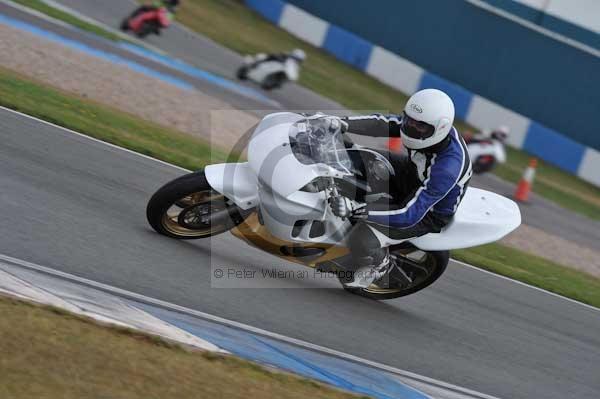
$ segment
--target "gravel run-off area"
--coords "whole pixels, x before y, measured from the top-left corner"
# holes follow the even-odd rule
[[[233,109],[232,106],[218,99],[206,95],[197,90],[187,90],[135,71],[124,65],[120,65],[80,52],[20,30],[0,24],[0,65],[58,88],[107,105],[156,123],[210,141],[213,145],[227,149],[248,129],[258,121],[257,117],[246,112]]]

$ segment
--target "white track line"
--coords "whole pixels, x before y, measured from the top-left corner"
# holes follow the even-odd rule
[[[73,26],[61,20],[56,19],[36,10],[22,5],[9,0],[0,0],[0,3],[23,12],[37,17],[41,19],[66,28],[73,29]]]
[[[35,121],[70,133],[88,140],[105,145],[111,148],[126,152],[161,164],[170,167],[186,172],[192,172],[192,171],[178,166],[147,155],[136,152],[110,143],[73,130],[38,118],[0,105],[0,109]]]
[[[451,259],[456,263],[468,268],[473,269],[486,274],[490,275],[495,276],[504,280],[510,281],[519,285],[527,287],[567,301],[580,305],[597,312],[600,312],[600,308],[595,307],[587,304],[543,289],[508,277],[486,270],[480,268],[456,259]]]
[[[461,394],[472,398],[489,399],[498,399],[494,397],[404,370],[365,359],[339,351],[300,340],[231,320],[150,297],[91,280],[43,266],[5,255],[0,254],[0,260],[9,264],[40,272],[126,298],[210,321],[233,328],[273,339],[306,349],[353,362],[391,373],[397,376]]]
[[[192,171],[164,161],[118,146],[92,137],[38,118],[30,115],[1,106],[0,109],[41,123],[62,130],[66,131],[75,135],[107,146],[116,149],[144,158],[157,162],[163,165],[177,169],[188,173]],[[454,259],[450,259],[454,262],[463,266],[506,280],[532,289],[585,307],[596,311],[600,311],[600,309],[576,300],[560,295],[526,283],[482,269],[464,262]]]

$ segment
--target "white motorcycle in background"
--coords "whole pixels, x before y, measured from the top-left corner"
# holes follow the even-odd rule
[[[474,173],[479,174],[489,172],[494,169],[497,164],[501,164],[506,162],[506,152],[504,142],[508,135],[508,128],[501,127],[484,137],[473,137],[465,139],[470,158],[472,162]]]
[[[258,84],[265,90],[270,90],[281,87],[286,81],[297,81],[299,77],[301,63],[305,60],[306,56],[303,50],[297,49],[288,54],[274,54],[270,55],[261,53],[254,56],[247,55],[244,59],[244,64],[238,69],[237,74],[238,79],[243,80],[250,80]]]
[[[307,116],[295,113],[284,112],[267,115],[255,129],[249,142],[247,162],[208,165],[203,171],[188,174],[169,182],[154,194],[147,205],[147,217],[150,224],[160,234],[179,239],[200,239],[231,231],[233,235],[262,250],[278,257],[326,272],[336,273],[341,284],[351,292],[374,299],[391,299],[411,294],[427,287],[442,275],[449,261],[449,250],[481,245],[501,239],[521,224],[519,207],[512,201],[495,193],[469,187],[452,221],[441,233],[432,233],[389,247],[394,265],[385,277],[375,281],[367,288],[347,287],[355,267],[346,244],[346,238],[352,226],[350,222],[333,214],[328,203],[329,197],[343,195],[360,202],[372,202],[389,195],[390,180],[394,175],[394,156],[354,144],[342,134],[339,119],[323,115]]]

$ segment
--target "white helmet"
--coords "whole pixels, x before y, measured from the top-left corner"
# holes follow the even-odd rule
[[[504,125],[501,125],[496,129],[491,132],[490,137],[493,139],[499,140],[499,141],[503,142],[509,137],[510,131],[509,127]]]
[[[424,89],[413,94],[409,99],[405,107],[400,127],[402,142],[407,148],[416,150],[423,149],[436,145],[445,139],[448,135],[452,127],[455,113],[454,104],[448,95],[441,91],[436,89]]]
[[[306,59],[306,55],[304,51],[301,49],[295,49],[291,52],[291,56],[297,60],[301,62],[302,62]]]

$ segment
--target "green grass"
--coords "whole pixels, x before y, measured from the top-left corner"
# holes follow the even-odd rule
[[[470,249],[452,251],[452,257],[498,274],[506,276],[585,303],[600,308],[600,279],[547,260],[498,243],[494,243]]]
[[[54,398],[70,399],[95,398],[144,399],[151,398],[229,398],[234,399],[257,398],[277,398],[286,399],[319,398],[346,399],[359,397],[308,379],[281,372],[272,372],[258,365],[235,357],[190,350],[142,332],[122,328],[103,326],[90,319],[78,316],[57,308],[36,305],[0,296],[0,397],[9,399]]]
[[[597,187],[559,169],[539,159],[533,187],[535,193],[558,204],[563,207],[579,213],[596,220],[600,220],[600,188]],[[519,181],[532,156],[524,152],[509,148],[507,154],[508,162],[497,167],[495,174],[504,179],[515,183]]]
[[[225,153],[211,148],[208,143],[172,129],[141,120],[132,115],[56,89],[21,76],[14,72],[0,68],[0,105],[20,111],[91,136],[192,170],[198,169],[207,163],[226,159]]]
[[[389,87],[357,70],[339,61],[327,53],[304,42],[272,24],[245,6],[241,0],[189,0],[183,3],[181,11],[178,15],[178,20],[192,29],[242,54],[261,52],[287,51],[296,47],[304,49],[308,56],[300,78],[300,84],[353,110],[376,110],[398,112],[402,109],[407,99],[406,95]],[[538,177],[534,186],[536,193],[566,208],[595,219],[600,219],[600,189],[574,176],[540,161]],[[498,176],[515,183],[519,180],[530,156],[524,152],[512,149],[508,152],[508,165],[500,166],[496,172]],[[463,122],[456,121],[457,128],[461,131],[475,130]],[[235,26],[235,29],[223,28]]]
[[[16,3],[28,7],[80,29],[92,33],[110,40],[116,41],[123,40],[121,37],[100,27],[82,20],[68,13],[62,11],[50,6],[39,0],[10,0]]]

